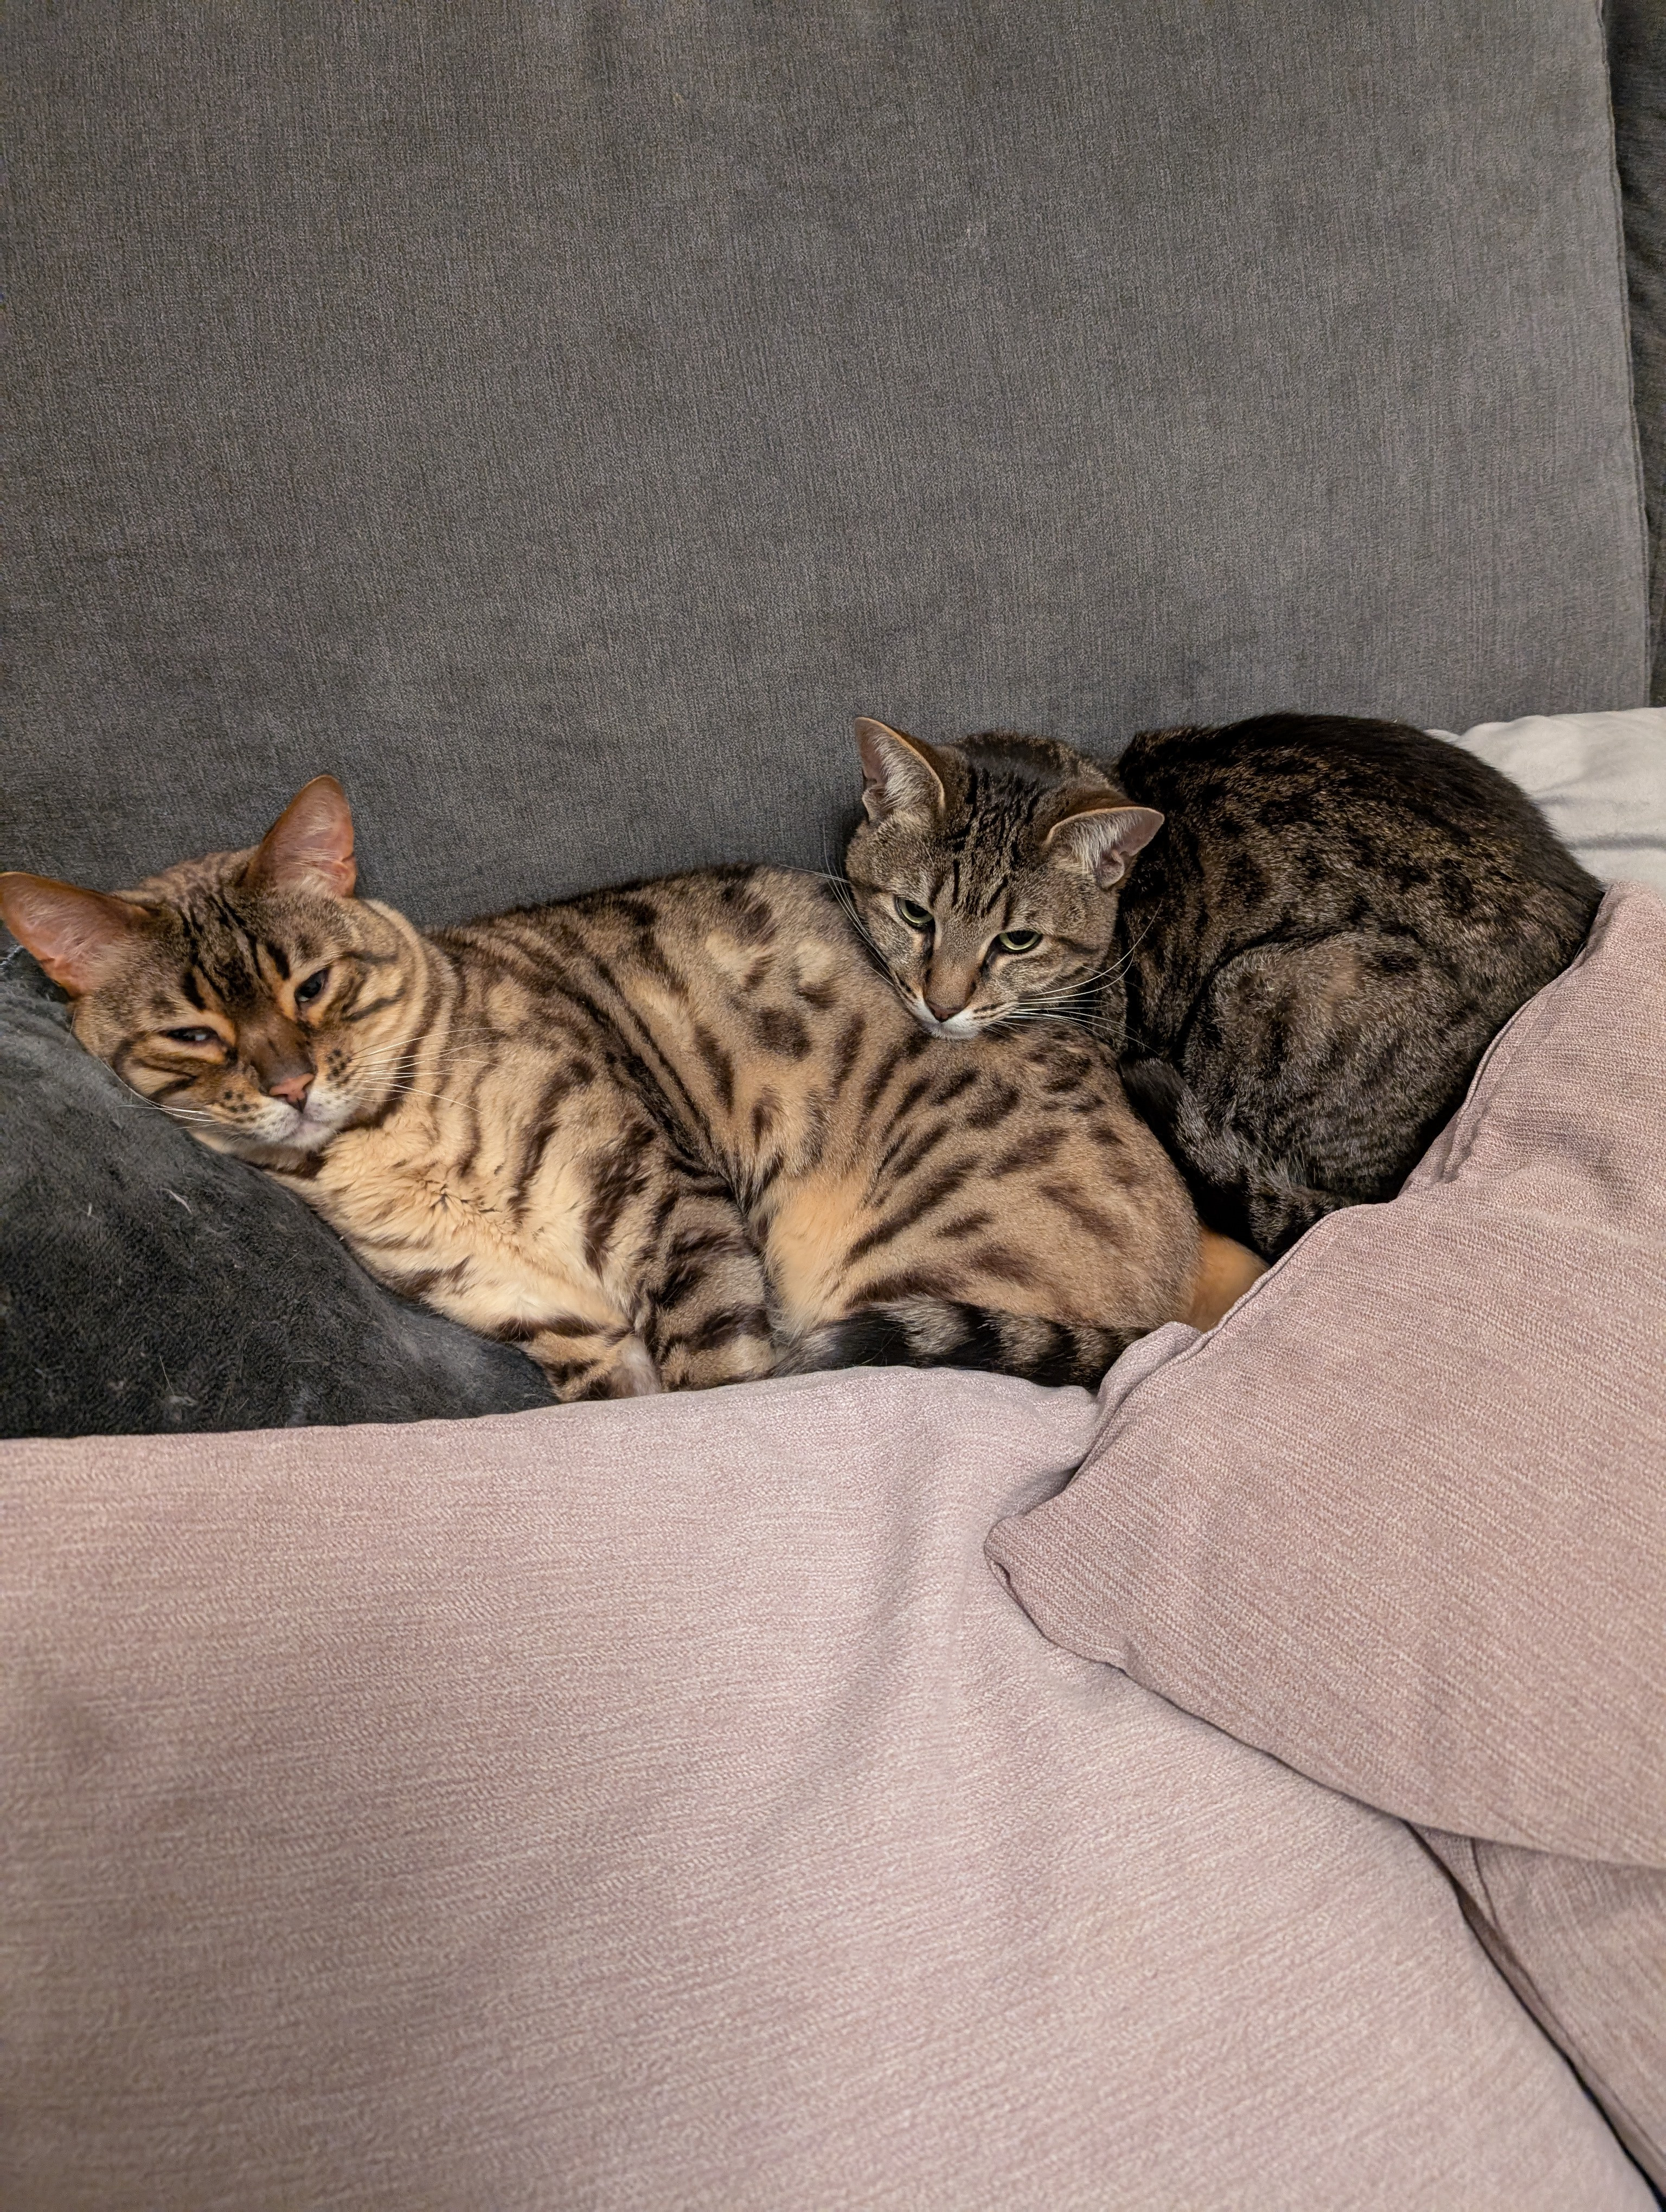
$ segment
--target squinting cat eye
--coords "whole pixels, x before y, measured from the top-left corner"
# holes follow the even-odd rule
[[[295,988],[295,999],[297,1006],[313,1003],[320,995],[330,972],[326,965]]]
[[[929,909],[915,902],[898,896],[894,901],[896,911],[906,925],[917,931],[922,931],[932,927],[933,916]]]
[[[189,1045],[199,1045],[218,1042],[217,1032],[204,1027],[186,1027],[172,1030],[163,1033],[168,1039]]]
[[[1042,942],[1042,933],[1032,929],[1018,929],[1000,933],[994,940],[994,949],[1003,953],[1021,954],[1032,951]]]

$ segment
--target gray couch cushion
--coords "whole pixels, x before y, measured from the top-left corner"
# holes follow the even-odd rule
[[[1651,604],[1656,647],[1652,699],[1666,704],[1666,9],[1658,0],[1605,0],[1616,151],[1622,187],[1635,397],[1653,555]]]
[[[1383,0],[1032,5],[690,0],[684,6],[252,0],[234,10],[84,0],[74,9],[14,10],[22,442],[11,479],[21,707],[0,758],[0,860],[116,884],[186,850],[246,842],[305,777],[334,769],[359,802],[369,886],[429,917],[722,855],[815,861],[851,788],[848,717],[866,709],[933,732],[1007,722],[1103,746],[1140,723],[1294,707],[1391,714],[1450,727],[1519,712],[1633,703],[1645,696],[1645,592],[1601,25],[1589,0]]]
[[[519,1411],[550,1403],[543,1376],[527,1358],[382,1291],[307,1206],[249,1166],[214,1154],[133,1093],[68,1036],[64,1006],[33,966],[15,955],[0,985],[0,1437],[208,1431],[416,1419]]]

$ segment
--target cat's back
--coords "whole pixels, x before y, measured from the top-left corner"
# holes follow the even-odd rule
[[[435,941],[452,951],[541,950],[554,982],[567,964],[590,962],[653,964],[674,955],[692,963],[739,948],[773,951],[798,934],[847,950],[848,935],[839,903],[824,878],[810,873],[762,866],[738,865],[715,866],[599,889],[542,905],[519,908],[434,932]]]
[[[927,1042],[873,962],[829,881],[812,874],[759,866],[712,867],[597,890],[543,907],[519,910],[435,933],[459,975],[464,1029],[479,1030],[482,1013],[544,1051],[572,1036],[587,1072],[671,1115],[691,1139],[718,1133],[727,1144],[757,1109],[778,1120],[812,1116],[814,1091],[831,1066],[842,1083],[861,1054]]]
[[[1136,735],[1117,762],[1117,775],[1132,798],[1164,811],[1167,823],[1132,887],[1139,903],[1205,901],[1216,919],[1249,933],[1291,922],[1317,927],[1389,923],[1395,927],[1454,928],[1503,940],[1523,931],[1572,950],[1594,915],[1601,889],[1554,836],[1533,803],[1508,778],[1449,741],[1396,721],[1292,714],[1273,714],[1218,727],[1177,727]]]
[[[1187,1169],[1206,1217],[1274,1258],[1325,1212],[1390,1197],[1459,1101],[1486,1044],[1513,1012],[1573,957],[1602,893],[1517,787],[1451,743],[1402,724],[1351,718],[1274,714],[1226,726],[1150,732],[1133,740],[1117,766],[1129,793],[1165,814],[1164,829],[1137,869],[1117,918],[1128,962],[1126,1081]]]

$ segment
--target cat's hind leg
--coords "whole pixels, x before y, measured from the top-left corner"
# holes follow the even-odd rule
[[[1195,1289],[1195,1310],[1186,1316],[1200,1328],[1210,1327],[1262,1270],[1262,1262],[1277,1257],[1327,1212],[1349,1201],[1346,1194],[1316,1188],[1304,1177],[1294,1147],[1275,1155],[1240,1127],[1245,1108],[1234,1086],[1234,1075],[1216,1065],[1201,1070],[1202,1091],[1193,1088],[1169,1064],[1147,1056],[1122,1065],[1123,1083],[1130,1102],[1164,1145],[1183,1175],[1207,1237],[1257,1263],[1207,1320],[1198,1316],[1211,1306],[1210,1284],[1201,1274]],[[1226,1255],[1205,1249],[1203,1265],[1229,1283],[1232,1273]]]
[[[1389,1199],[1456,1105],[1489,1033],[1483,1011],[1469,1001],[1441,968],[1401,938],[1342,930],[1313,943],[1272,941],[1245,949],[1217,969],[1164,1056],[1126,1054],[1121,1067],[1127,1095],[1185,1171],[1204,1223],[1275,1259],[1323,1216],[1343,1206]]]
[[[666,1388],[678,1391],[761,1378],[776,1370],[776,1358],[763,1266],[740,1209],[721,1178],[691,1168],[680,1175],[673,1199],[663,1209],[641,1276],[642,1312],[639,1327]]]

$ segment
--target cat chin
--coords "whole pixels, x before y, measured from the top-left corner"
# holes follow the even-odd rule
[[[215,1152],[264,1166],[277,1147],[230,1127],[210,1127],[195,1120],[185,1121],[181,1116],[169,1116],[180,1121],[195,1139]]]
[[[320,1154],[340,1132],[338,1123],[323,1121],[300,1127],[285,1136],[265,1136],[228,1126],[210,1126],[194,1120],[185,1123],[192,1134],[210,1150],[268,1169],[291,1170]]]
[[[965,1008],[944,1023],[933,1016],[921,1001],[909,998],[909,1010],[921,1026],[932,1036],[953,1041],[967,1041],[982,1034],[999,1017],[976,1013]]]

